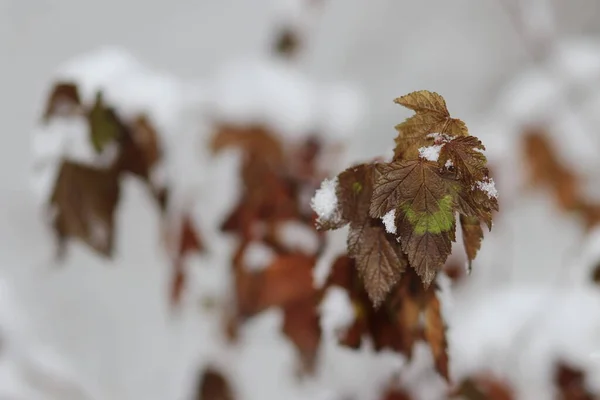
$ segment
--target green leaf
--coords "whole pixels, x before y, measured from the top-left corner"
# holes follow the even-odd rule
[[[101,153],[104,149],[106,145],[120,138],[123,128],[117,116],[112,108],[107,107],[104,103],[103,95],[101,91],[98,91],[96,95],[95,104],[89,112],[88,115],[88,120],[91,134],[90,139],[94,148],[97,153]]]

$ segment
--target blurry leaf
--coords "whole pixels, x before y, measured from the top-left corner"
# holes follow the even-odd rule
[[[152,168],[156,166],[162,157],[158,134],[148,119],[148,118],[142,115],[135,119],[131,125],[126,129],[120,137],[121,141],[121,149],[120,165],[122,169],[138,177],[147,182],[149,181]]]
[[[187,276],[185,272],[184,267],[181,260],[176,260],[173,266],[173,270],[171,278],[170,289],[170,293],[169,297],[170,305],[175,307],[179,305],[181,301],[187,282]]]
[[[441,312],[440,302],[435,294],[428,296],[424,312],[425,318],[424,336],[428,343],[432,352],[437,371],[448,381],[449,380],[448,367],[447,342],[445,333],[446,329]]]
[[[212,368],[208,368],[204,370],[199,382],[195,400],[234,400],[234,395],[231,386],[225,377],[218,371]]]
[[[460,217],[460,222],[462,231],[463,241],[469,264],[469,270],[472,261],[474,260],[480,248],[483,237],[483,232],[480,221],[475,217],[466,216],[461,214]]]
[[[242,268],[235,271],[238,297],[238,311],[245,316],[252,316],[270,307],[283,307],[303,299],[314,296],[314,290],[312,270],[315,263],[315,259],[302,254],[287,254],[276,257],[265,270],[258,272],[249,272]]]
[[[270,132],[266,129],[260,126],[242,127],[238,127],[226,125],[222,125],[212,139],[210,147],[213,152],[217,153],[229,148],[239,148],[246,154],[252,156],[257,156],[264,162],[272,166],[280,166],[284,160],[284,155],[282,145],[278,139]]]
[[[382,217],[390,211],[395,210],[397,231],[403,250],[408,256],[409,263],[421,277],[426,287],[431,283],[451,252],[451,243],[454,239],[455,231],[455,206],[451,188],[452,182],[441,177],[437,163],[422,160],[398,161],[388,164],[377,164],[377,174],[369,213],[373,217]]]
[[[451,136],[468,136],[468,129],[462,120],[451,118],[444,99],[437,93],[422,90],[410,93],[394,100],[394,102],[412,110],[417,113],[395,127],[399,134],[396,140],[396,147],[394,153],[394,159],[398,159],[404,157],[408,146],[410,146],[410,142],[416,138],[424,138],[426,135],[434,133],[447,134]]]
[[[189,215],[184,215],[182,219],[181,228],[179,251],[178,253],[180,257],[182,257],[190,253],[200,252],[204,251],[204,246],[200,238],[199,234],[195,228]]]
[[[112,108],[108,107],[104,102],[102,91],[97,91],[94,105],[88,114],[88,118],[90,127],[90,139],[94,148],[97,153],[101,153],[107,144],[120,139],[123,133],[123,127],[119,119]]]
[[[390,388],[385,392],[381,398],[381,400],[412,400],[413,398],[408,392],[400,388]]]
[[[47,103],[43,118],[46,122],[51,116],[70,116],[75,115],[80,111],[81,103],[77,85],[71,82],[58,82],[53,89]]]
[[[438,163],[443,166],[450,161],[457,173],[460,180],[466,185],[471,185],[483,179],[488,176],[488,170],[486,166],[487,160],[485,156],[482,152],[485,148],[479,139],[473,136],[461,136],[453,139],[444,144],[440,151]]]
[[[318,303],[319,299],[315,292],[314,296],[305,298],[289,304],[283,307],[283,322],[282,331],[293,343],[300,354],[302,361],[304,371],[310,373],[314,370],[317,352],[319,347],[321,336],[321,332],[320,319],[318,311]]]
[[[297,34],[293,30],[289,29],[283,29],[277,36],[274,48],[276,54],[279,54],[284,56],[289,57],[295,54],[298,49],[300,44],[300,40]]]
[[[504,383],[493,379],[490,377],[484,375],[463,380],[457,390],[448,397],[452,399],[471,400],[511,400],[515,399],[512,389]]]
[[[554,380],[556,386],[559,392],[558,399],[563,400],[591,400],[599,398],[593,395],[586,387],[584,372],[580,370],[563,363],[559,363],[556,367],[555,371]]]
[[[114,237],[114,215],[119,199],[119,178],[118,173],[115,169],[101,170],[68,161],[63,161],[49,204],[57,209],[54,221],[54,228],[62,247],[66,238],[78,238],[100,254],[112,257]]]

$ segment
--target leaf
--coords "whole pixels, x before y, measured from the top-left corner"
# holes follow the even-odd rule
[[[368,214],[373,188],[373,178],[374,168],[373,164],[361,164],[349,168],[338,175],[338,184],[336,189],[336,193],[340,207],[341,214],[341,218],[344,223],[352,223],[361,224],[368,218]]]
[[[319,299],[316,292],[314,296],[305,298],[287,305],[283,309],[283,320],[282,331],[292,342],[301,356],[304,372],[313,372],[321,337],[320,317],[318,311],[318,305]]]
[[[104,102],[103,93],[99,90],[96,94],[95,103],[94,105],[88,114],[88,119],[90,127],[90,139],[94,148],[97,153],[101,153],[106,145],[116,140],[120,139],[123,133],[123,127],[119,119],[112,108],[106,106]]]
[[[397,231],[403,250],[408,256],[409,263],[421,277],[426,287],[431,283],[451,252],[451,243],[455,237],[455,201],[452,193],[453,183],[441,176],[437,164],[419,159],[420,160],[398,161],[388,164],[377,164],[377,174],[369,213],[373,217],[382,217],[391,210],[395,210]]]
[[[381,222],[368,217],[362,224],[351,224],[348,236],[348,254],[356,260],[356,266],[369,296],[375,308],[379,307],[390,291],[399,280],[407,265],[407,261],[394,237],[386,232]]]
[[[576,368],[574,368],[564,363],[560,362],[555,369],[554,381],[559,393],[558,398],[562,400],[591,400],[599,398],[593,395],[586,386],[586,381],[584,372]]]
[[[199,253],[205,250],[204,246],[200,238],[200,236],[193,224],[190,216],[186,215],[182,218],[179,251],[177,256],[182,257],[190,253],[194,253],[195,252]]]
[[[409,393],[401,388],[389,388],[383,395],[380,400],[412,400],[413,398]]]
[[[187,275],[183,266],[181,260],[176,260],[173,266],[173,270],[171,278],[169,297],[169,301],[170,305],[174,307],[178,306],[181,302],[182,296],[186,287],[187,283]]]
[[[469,260],[469,271],[470,269],[471,263],[475,258],[480,248],[483,237],[483,231],[481,225],[481,223],[478,218],[460,214],[460,222],[462,231],[463,241],[468,260]]]
[[[147,117],[140,114],[126,130],[125,128],[120,136],[121,142],[121,148],[120,167],[124,170],[140,178],[150,184],[150,176],[153,168],[158,164],[162,157],[161,147],[158,133]]]
[[[279,167],[284,163],[284,154],[283,147],[279,139],[272,132],[261,126],[256,126],[242,127],[227,125],[221,125],[216,133],[213,137],[210,145],[211,149],[215,154],[229,148],[238,148],[242,150],[244,154],[257,156],[267,164],[272,166]]]
[[[81,240],[94,250],[103,255],[108,257],[112,256],[114,239],[114,218],[120,195],[118,171],[114,169],[102,170],[63,160],[50,202],[51,207],[56,207],[56,215],[54,219],[54,229],[59,240],[59,244],[63,247],[65,238],[77,238]]]
[[[455,138],[444,144],[441,149],[438,161],[439,165],[445,166],[449,161],[457,172],[459,178],[467,185],[473,185],[476,181],[480,181],[488,176],[488,170],[486,166],[487,160],[485,156],[481,151],[486,150],[480,140],[473,136],[464,136]]]
[[[200,379],[199,378],[198,386],[194,400],[234,400],[234,393],[228,381],[220,372],[210,366],[204,370]]]
[[[449,382],[448,365],[447,344],[445,331],[446,329],[441,312],[440,302],[434,292],[429,297],[424,312],[425,318],[424,336],[429,345],[432,352],[437,371]]]
[[[463,380],[457,389],[454,390],[449,397],[450,399],[473,400],[511,400],[515,399],[513,391],[506,383],[497,380],[489,376],[483,375],[472,377]]]
[[[315,291],[312,272],[315,262],[314,257],[309,257],[299,253],[294,253],[277,256],[265,270],[257,272],[249,272],[242,268],[235,270],[238,296],[238,311],[245,316],[252,316],[270,307],[284,307],[297,301],[313,296]]]
[[[80,112],[81,102],[78,89],[75,83],[69,82],[58,82],[54,87],[50,96],[49,97],[43,117],[43,121],[47,121],[51,116],[70,116],[78,114]]]
[[[410,93],[394,100],[394,102],[412,110],[417,113],[395,127],[399,134],[395,141],[397,145],[394,154],[394,159],[400,158],[405,152],[411,141],[417,138],[423,138],[427,135],[433,133],[447,134],[453,136],[468,136],[468,129],[462,120],[451,118],[444,99],[438,93],[423,90]]]

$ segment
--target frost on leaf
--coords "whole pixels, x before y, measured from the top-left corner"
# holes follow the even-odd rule
[[[377,165],[377,175],[369,214],[373,217],[382,217],[391,210],[395,210],[397,216],[396,224],[403,251],[407,254],[410,264],[422,278],[426,286],[431,283],[451,252],[451,243],[454,239],[455,229],[455,207],[452,191],[453,182],[440,176],[438,164],[422,160],[398,161],[388,164]]]
[[[397,228],[395,223],[396,215],[395,210],[391,210],[382,217],[382,221],[384,224],[387,233],[394,234],[398,233],[397,232]]]

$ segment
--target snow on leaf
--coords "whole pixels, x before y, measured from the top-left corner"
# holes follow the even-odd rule
[[[371,217],[381,217],[392,209],[396,209],[398,234],[404,252],[408,255],[409,263],[422,278],[425,285],[430,284],[450,253],[455,229],[455,204],[451,189],[451,183],[440,175],[437,164],[421,160],[412,160],[408,161],[398,161],[388,164],[377,165],[377,176],[370,209]]]
[[[338,177],[334,177],[336,178],[323,180],[320,187],[316,192],[314,196],[311,200],[311,207],[318,217],[317,224],[325,229],[334,229],[328,226],[335,227],[341,223],[341,212],[339,208],[337,193]]]
[[[440,144],[436,145],[428,146],[426,146],[419,148],[419,157],[425,160],[431,161],[433,162],[437,162],[440,155],[440,151],[444,146]]]
[[[491,199],[497,199],[498,195],[497,190],[495,186],[495,183],[492,178],[486,177],[485,177],[480,181],[478,181],[475,183],[478,189],[482,191]]]
[[[387,213],[381,218],[384,225],[387,233],[394,234],[398,233],[397,232],[397,228],[395,223],[395,219],[396,215],[395,210],[391,210]]]

